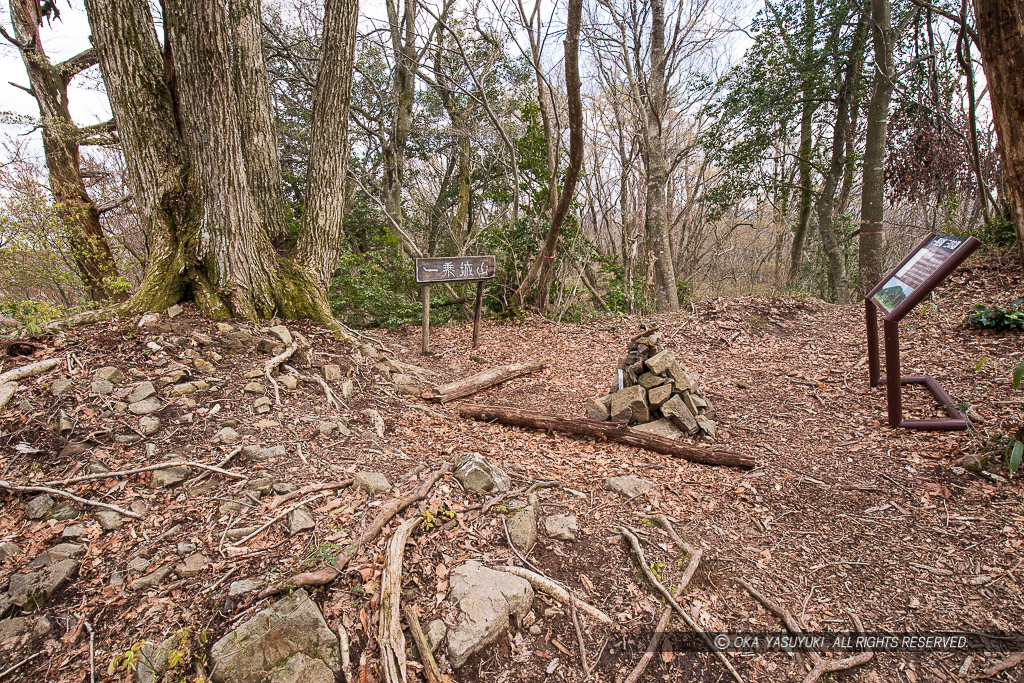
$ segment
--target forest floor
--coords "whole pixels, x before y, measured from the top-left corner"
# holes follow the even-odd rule
[[[316,529],[289,536],[284,520],[241,545],[226,538],[227,529],[259,525],[276,516],[271,497],[220,475],[170,488],[149,488],[148,473],[63,487],[81,496],[130,508],[142,516],[106,533],[86,514],[66,521],[26,519],[26,494],[0,493],[0,544],[16,543],[20,552],[0,561],[0,590],[37,555],[62,540],[79,545],[77,575],[42,608],[54,627],[40,643],[0,642],[0,671],[21,664],[2,680],[84,681],[128,679],[124,672],[107,673],[111,660],[144,639],[158,642],[185,626],[219,638],[268,603],[226,596],[227,586],[244,578],[267,582],[331,561],[392,495],[416,488],[417,465],[433,470],[467,452],[479,452],[511,474],[514,488],[551,480],[560,485],[537,490],[542,514],[573,514],[579,522],[577,542],[540,537],[527,559],[616,620],[614,629],[584,617],[582,637],[591,662],[601,655],[589,680],[610,682],[630,672],[640,653],[615,647],[623,633],[645,643],[663,609],[615,528],[622,523],[641,530],[649,561],[670,588],[682,573],[679,550],[643,516],[668,515],[679,532],[704,551],[700,566],[680,604],[708,631],[780,631],[783,624],[734,581],[739,577],[795,616],[807,631],[851,631],[854,613],[869,631],[1024,631],[1024,496],[998,455],[988,459],[993,478],[962,471],[957,459],[981,452],[998,432],[1014,432],[1024,418],[1024,393],[1013,390],[1009,373],[1024,352],[1024,335],[980,331],[961,324],[972,303],[1015,300],[1024,289],[1022,277],[984,264],[979,256],[901,324],[904,374],[933,374],[955,400],[971,405],[982,420],[969,432],[919,432],[885,427],[885,391],[868,387],[862,305],[833,306],[808,298],[735,298],[696,301],[678,313],[561,325],[536,317],[517,324],[484,322],[480,347],[472,350],[470,326],[434,328],[431,355],[420,355],[418,326],[369,334],[388,356],[424,369],[433,383],[447,382],[497,364],[538,359],[547,369],[450,404],[438,405],[394,392],[375,364],[311,324],[287,325],[309,340],[311,365],[339,364],[356,389],[337,411],[328,406],[320,384],[303,381],[266,415],[256,414],[246,384],[260,382],[274,343],[248,349],[239,329],[265,339],[266,331],[237,324],[233,332],[186,309],[184,315],[146,327],[123,319],[32,339],[34,354],[3,359],[0,372],[49,356],[63,360],[57,370],[27,381],[0,417],[0,478],[17,484],[69,479],[97,461],[113,471],[152,464],[171,454],[214,465],[240,445],[285,446],[283,457],[234,459],[224,467],[249,477],[305,485],[343,479],[362,469],[383,472],[395,490],[375,497],[352,487],[331,492],[313,507]],[[566,417],[583,416],[586,399],[604,394],[629,338],[655,323],[685,369],[697,373],[718,414],[717,447],[757,458],[754,471],[691,464],[623,445],[465,420],[457,412],[463,402],[509,405]],[[405,599],[418,605],[422,620],[454,618],[445,597],[450,571],[468,558],[496,567],[522,562],[508,549],[500,514],[476,515],[483,498],[445,478],[409,512],[455,510],[455,520],[412,536],[403,568]],[[458,670],[449,674],[457,681],[584,680],[576,630],[560,604],[539,593],[535,615]],[[384,545],[391,527],[351,563],[341,579],[313,593],[330,626],[344,625],[352,638],[353,660],[364,657],[366,680],[380,680],[376,639]],[[869,663],[823,680],[892,681],[1021,680],[1007,652],[879,652]],[[668,650],[652,660],[642,681],[726,681],[731,677],[712,654]],[[796,681],[806,673],[798,658],[779,652],[726,655],[746,681]],[[138,381],[172,379],[160,388],[159,431],[144,437],[117,405]],[[655,491],[628,500],[602,488],[606,478],[632,474],[656,483]],[[143,588],[131,582],[198,551],[207,562]],[[129,375],[109,396],[89,395],[94,371],[112,365]],[[928,394],[906,390],[909,417],[939,416]],[[213,443],[227,421],[242,437],[236,445]],[[325,434],[321,422],[343,419],[351,434]],[[172,396],[171,385],[203,379],[197,392]],[[70,379],[72,390],[54,397],[48,389],[58,377]],[[59,431],[62,410],[74,428]]]

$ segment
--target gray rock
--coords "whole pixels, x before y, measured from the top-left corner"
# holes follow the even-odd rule
[[[150,479],[150,486],[153,488],[167,488],[183,482],[191,476],[191,468],[184,466],[175,466],[152,471]],[[177,460],[176,456],[170,459]]]
[[[695,419],[701,431],[708,436],[713,438],[716,434],[716,423],[703,415],[698,415]]]
[[[694,434],[700,429],[694,416],[685,404],[683,400],[677,395],[668,400],[661,408],[661,413],[680,429],[689,434]]]
[[[335,364],[325,364],[322,369],[324,379],[329,383],[333,383],[343,380],[343,375],[340,366]]]
[[[77,561],[72,559],[65,559],[50,566],[40,571],[26,574],[16,574],[11,577],[8,590],[10,603],[30,612],[41,609],[55,593],[61,589],[77,572],[79,565]]]
[[[321,421],[319,424],[319,432],[322,437],[330,437],[339,431],[339,427],[338,423],[330,421]]]
[[[293,492],[297,490],[297,486],[290,482],[279,482],[274,484],[273,489],[275,494],[280,495],[284,495]]]
[[[119,368],[112,366],[107,366],[99,369],[94,373],[93,378],[94,381],[107,381],[114,385],[119,384],[125,380],[125,375]]]
[[[111,531],[120,528],[124,523],[124,517],[120,514],[112,510],[101,510],[94,513],[94,517],[104,531]]]
[[[405,396],[413,396],[422,393],[422,385],[416,378],[410,375],[401,373],[394,373],[391,378],[399,394]]]
[[[632,498],[637,496],[654,490],[656,486],[653,482],[634,476],[620,476],[608,479],[603,486],[604,489],[617,493],[628,498]]]
[[[272,326],[266,330],[277,336],[283,344],[288,345],[292,344],[293,338],[290,332],[285,325]]]
[[[201,553],[197,552],[186,557],[183,562],[176,565],[174,570],[177,575],[182,578],[188,578],[196,576],[206,570],[210,563],[209,558]]]
[[[181,556],[185,556],[195,552],[198,546],[194,543],[189,541],[182,541],[178,543],[176,548],[177,552]]]
[[[694,415],[699,414],[702,408],[707,409],[707,403],[700,395],[690,392],[683,392],[681,397],[687,408]]]
[[[206,374],[210,374],[214,373],[216,369],[214,365],[208,361],[204,359],[200,358],[196,358],[193,362],[195,369]]]
[[[228,593],[228,597],[237,597],[255,592],[263,587],[263,582],[255,579],[244,579],[232,582],[229,586]]]
[[[586,405],[587,414],[590,419],[604,421],[609,419],[610,415],[611,395],[607,395],[599,398],[589,398]]]
[[[376,495],[390,490],[392,487],[386,476],[382,473],[370,471],[361,471],[356,473],[353,479],[353,486],[361,489],[372,495]]]
[[[649,372],[642,374],[638,379],[638,383],[644,388],[648,390],[661,385],[665,382],[664,378]]]
[[[172,564],[168,562],[151,572],[132,581],[129,585],[129,590],[144,590],[155,586],[161,583],[170,575],[174,568]]]
[[[160,313],[148,313],[141,316],[137,326],[146,328],[151,327],[159,323],[160,319]]]
[[[46,617],[14,617],[0,620],[0,645],[6,644],[12,648],[21,645],[38,646],[53,629],[53,623]]]
[[[108,395],[112,393],[114,389],[114,385],[112,382],[105,380],[96,380],[91,383],[90,388],[90,392],[95,395]]]
[[[169,319],[173,319],[179,316],[183,313],[183,308],[181,305],[175,304],[166,309],[166,313]]]
[[[612,394],[610,412],[611,420],[622,422],[647,422],[650,418],[646,391],[641,385],[632,385]]]
[[[36,569],[51,566],[65,560],[81,554],[85,549],[82,545],[70,543],[60,543],[42,552],[28,564],[29,568]]]
[[[139,556],[132,559],[126,565],[127,570],[131,573],[140,573],[146,571],[149,567],[151,563],[147,558]]]
[[[85,468],[85,474],[96,474],[105,473],[110,471],[108,467],[101,462],[97,461],[94,461],[87,464]]]
[[[172,386],[170,392],[171,396],[177,397],[195,393],[198,389],[195,383],[191,382],[186,382]]]
[[[161,407],[160,401],[157,397],[153,396],[138,402],[129,404],[128,411],[136,415],[148,415],[158,411]]]
[[[143,435],[148,436],[155,434],[159,429],[161,425],[160,419],[154,416],[144,416],[140,418],[139,425],[139,430]]]
[[[0,326],[10,329],[16,329],[20,327],[21,323],[17,319],[10,317],[5,317],[2,319],[0,319]]]
[[[336,679],[334,673],[321,659],[311,658],[300,652],[291,656],[284,664],[273,669],[270,679],[270,683],[335,683]]]
[[[677,363],[673,352],[665,350],[650,357],[645,364],[648,369],[654,374],[659,375],[666,373],[671,365]]]
[[[25,514],[27,519],[33,520],[44,519],[50,512],[54,505],[54,501],[49,495],[44,493],[36,496],[28,500],[25,505]]]
[[[62,538],[75,539],[81,537],[84,533],[84,527],[81,525],[67,525],[61,533]]]
[[[545,533],[550,537],[555,539],[567,541],[575,541],[578,537],[578,527],[576,517],[571,515],[557,514],[548,516],[544,520]]]
[[[985,471],[988,465],[988,458],[987,454],[971,453],[962,458],[957,464],[969,472],[976,474],[980,474],[981,472]]]
[[[354,382],[350,379],[346,379],[341,386],[341,391],[343,398],[350,398],[354,393]]]
[[[65,411],[61,410],[59,414],[58,429],[61,433],[69,432],[74,429],[74,423]]]
[[[260,383],[255,381],[247,384],[242,390],[247,393],[258,394],[262,395],[266,393],[266,388]]]
[[[498,492],[510,490],[511,482],[509,477],[503,470],[492,464],[482,454],[470,452],[465,454],[458,459],[453,475],[466,490],[480,493],[493,491]]]
[[[451,575],[448,599],[458,610],[457,623],[448,635],[447,649],[450,663],[454,669],[461,667],[471,655],[482,650],[506,631],[511,614],[521,618],[529,611],[534,598],[532,586],[526,580],[508,573],[490,569],[475,561],[468,561],[454,569]]]
[[[52,383],[49,388],[51,395],[58,396],[65,394],[74,388],[72,382],[64,378],[58,378]]]
[[[59,521],[68,521],[79,518],[82,514],[81,510],[69,502],[62,501],[57,503],[51,510],[49,514],[49,518]]]
[[[140,654],[138,665],[135,671],[134,679],[136,683],[160,683],[164,680],[164,676],[169,668],[169,656],[170,652],[177,649],[180,644],[179,636],[175,633],[158,644],[147,642],[143,647]]]
[[[275,480],[273,477],[257,477],[248,480],[245,486],[246,490],[253,491],[260,495],[266,495],[270,493],[273,488]]]
[[[282,665],[287,665],[294,655],[301,652],[308,658],[321,661],[329,670],[334,678],[340,676],[340,647],[337,635],[329,628],[320,612],[303,589],[281,599],[214,643],[210,651],[211,679],[214,683],[246,683],[265,679],[267,673]]]
[[[295,376],[291,375],[283,375],[277,378],[280,385],[286,389],[292,391],[298,388],[298,380]]]
[[[264,396],[256,400],[253,405],[254,410],[256,414],[266,414],[272,411],[272,402],[268,397]]]
[[[523,552],[527,552],[536,544],[538,515],[537,510],[537,500],[535,496],[531,496],[528,504],[511,515],[507,522],[509,538],[514,546]]]
[[[0,561],[2,561],[16,556],[21,552],[21,548],[17,545],[13,543],[8,542],[0,544]]]
[[[665,438],[676,439],[684,435],[684,432],[680,429],[670,420],[666,418],[662,418],[645,424],[634,425],[633,430]]]
[[[369,358],[379,358],[379,353],[371,344],[365,343],[357,347],[357,349],[362,356]]]
[[[305,507],[300,507],[288,514],[287,520],[289,528],[289,534],[292,535],[315,528],[316,523],[311,514]]]
[[[251,526],[247,527],[243,527],[230,529],[226,531],[226,538],[233,540],[244,538],[257,531],[260,527],[258,526]]]
[[[270,447],[265,447],[258,445],[250,445],[244,447],[240,455],[243,460],[254,462],[263,462],[282,458],[287,455],[286,447],[281,445]]]
[[[236,443],[240,440],[241,436],[236,430],[231,427],[223,427],[214,435],[213,440],[215,443],[219,443],[229,445]]]
[[[432,653],[436,653],[437,649],[447,636],[448,628],[442,619],[434,619],[428,623],[424,631],[424,634],[429,645]]]
[[[139,402],[156,395],[156,391],[155,387],[151,381],[144,381],[135,387],[127,399],[129,404]]]

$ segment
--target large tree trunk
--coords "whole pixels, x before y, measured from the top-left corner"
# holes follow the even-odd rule
[[[1016,234],[1019,257],[1024,265],[1024,3],[1020,0],[974,0],[977,30],[979,36],[983,67],[989,90],[995,128],[997,133],[1008,202]]]
[[[677,310],[679,306],[667,211],[667,178],[668,174],[663,127],[665,123],[666,86],[665,43],[665,15],[664,0],[652,0],[651,7],[650,61],[651,73],[648,83],[647,115],[647,171],[646,232],[650,256],[654,261],[657,284],[657,299],[662,310]]]
[[[892,55],[894,35],[891,24],[891,9],[889,0],[871,0],[871,21],[875,64],[873,89],[868,109],[866,139],[864,156],[861,222],[859,244],[859,283],[861,292],[865,293],[875,286],[882,276],[884,237],[884,167],[889,107],[894,86],[895,72]]]
[[[325,290],[336,265],[341,236],[347,147],[345,137],[357,5],[354,0],[327,0],[322,59],[314,96],[307,206],[294,260],[277,258],[271,240],[278,237],[277,218],[261,214],[269,206],[250,183],[248,158],[258,170],[271,165],[277,151],[243,147],[273,144],[272,139],[248,139],[253,121],[266,121],[269,97],[246,103],[254,108],[247,117],[238,103],[259,88],[237,84],[236,74],[267,80],[260,49],[231,49],[232,25],[225,5],[168,0],[164,4],[165,51],[162,56],[147,0],[86,0],[93,37],[121,138],[131,184],[151,247],[145,275],[139,290],[120,311],[160,310],[184,298],[193,298],[201,310],[213,316],[311,318],[332,324]]]
[[[41,130],[49,181],[62,227],[66,229],[68,241],[78,273],[91,299],[95,301],[123,301],[127,296],[125,291],[115,286],[119,276],[118,269],[100,225],[99,211],[87,191],[80,169],[79,145],[87,136],[87,130],[79,129],[72,120],[69,109],[68,86],[72,78],[85,69],[96,64],[96,55],[91,49],[61,64],[52,65],[43,48],[39,28],[44,18],[40,13],[40,3],[35,0],[11,0],[9,4],[15,39],[29,78],[31,93],[37,101],[42,125]]]

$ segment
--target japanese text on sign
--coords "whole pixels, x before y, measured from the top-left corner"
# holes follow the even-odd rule
[[[416,279],[417,284],[425,284],[445,282],[456,282],[488,280],[495,277],[495,256],[463,256],[461,257],[433,258],[415,259]]]

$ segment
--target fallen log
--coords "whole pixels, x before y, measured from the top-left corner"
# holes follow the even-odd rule
[[[477,393],[483,390],[512,379],[544,369],[544,364],[539,362],[531,362],[493,367],[468,377],[446,384],[439,386],[423,395],[425,399],[443,403]]]
[[[645,449],[653,452],[703,464],[728,466],[750,469],[756,466],[756,460],[745,455],[684,444],[674,440],[636,431],[623,424],[585,419],[566,419],[511,407],[495,406],[464,405],[459,409],[462,417],[483,421],[493,421],[505,424],[560,432],[608,440]]]
[[[11,370],[0,374],[0,386],[10,382],[15,382],[23,379],[41,374],[54,368],[62,361],[59,359],[47,359]]]
[[[17,382],[8,382],[4,384],[0,384],[0,410],[4,409],[6,405],[15,394],[19,385]]]

